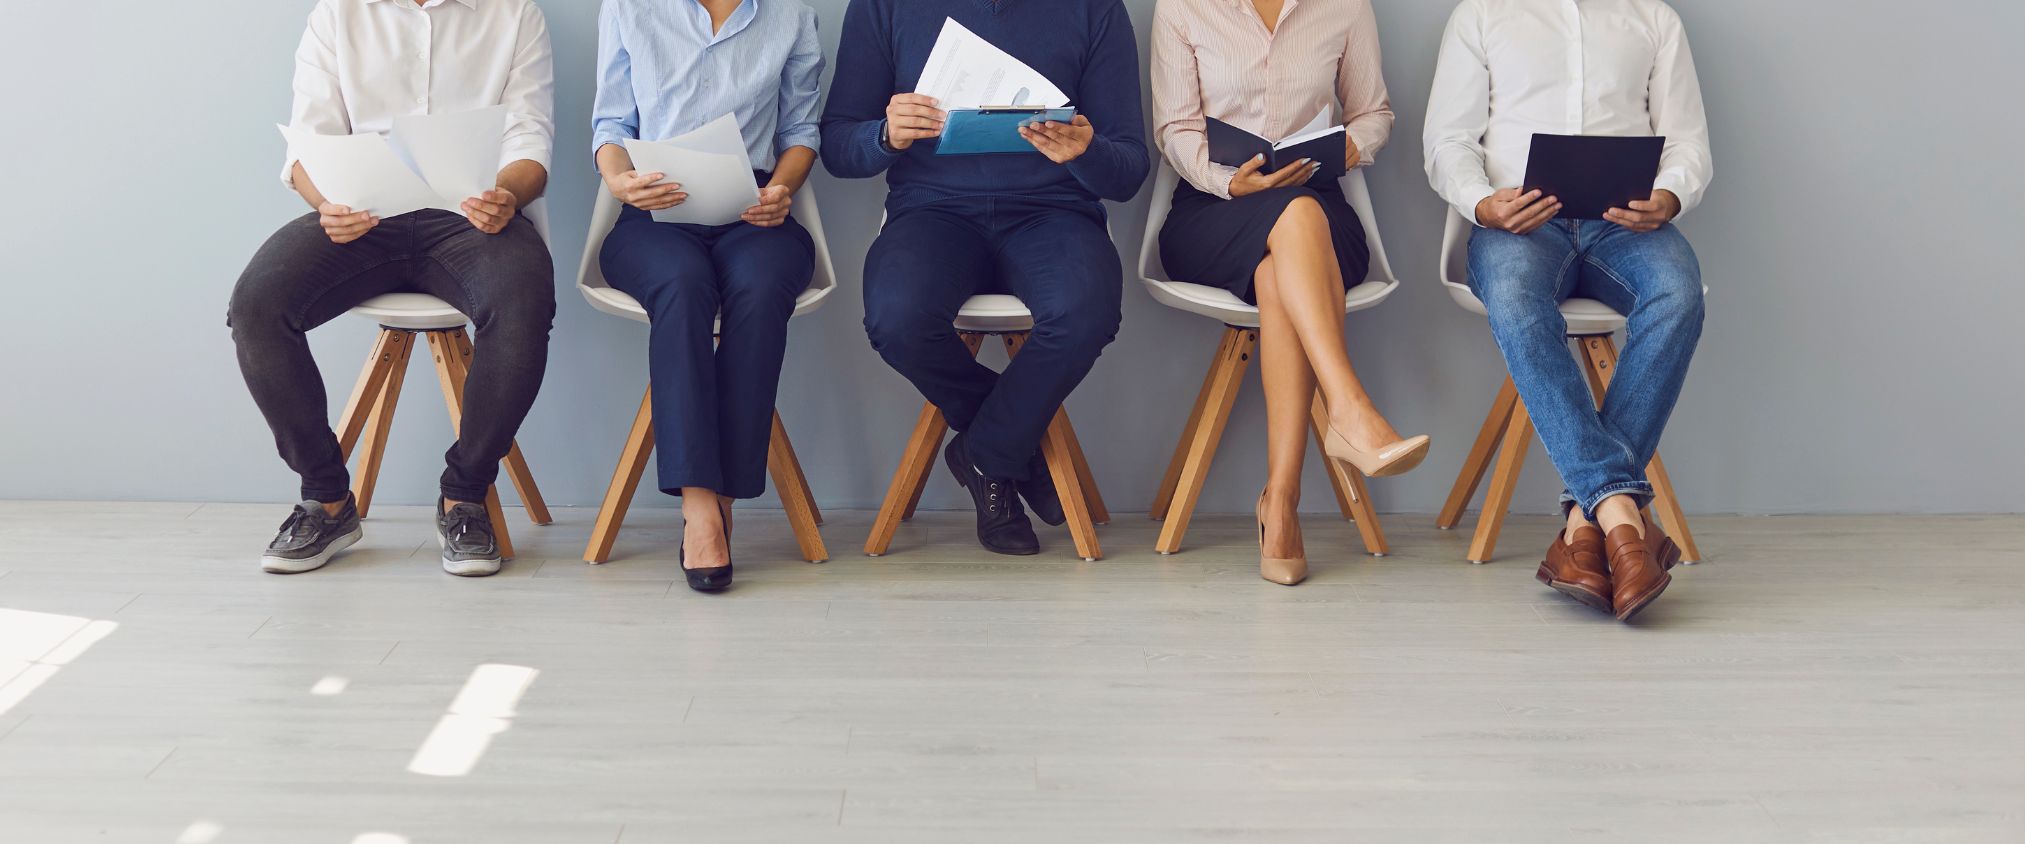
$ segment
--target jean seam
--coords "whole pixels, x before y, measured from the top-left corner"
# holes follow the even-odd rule
[[[389,264],[410,259],[409,258],[389,258],[361,269],[334,281],[308,300],[292,314],[291,327],[301,326],[312,309],[334,291],[348,284],[355,279]]]

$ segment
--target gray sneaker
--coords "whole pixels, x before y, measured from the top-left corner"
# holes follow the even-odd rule
[[[490,576],[500,571],[501,561],[488,511],[483,504],[459,503],[447,512],[443,512],[443,499],[439,497],[437,508],[437,533],[442,552],[442,566],[447,573],[467,577]]]
[[[280,574],[304,573],[322,567],[334,556],[359,541],[363,534],[354,500],[348,494],[344,504],[336,516],[330,515],[321,502],[306,500],[298,504],[270,543],[261,559],[261,567],[266,572]]]

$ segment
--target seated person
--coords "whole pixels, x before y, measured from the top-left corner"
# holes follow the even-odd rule
[[[1517,388],[1563,481],[1566,524],[1551,544],[1539,577],[1558,590],[1627,621],[1663,593],[1680,550],[1641,514],[1654,492],[1644,476],[1684,381],[1703,326],[1703,289],[1695,252],[1672,221],[1698,204],[1713,174],[1702,96],[1682,23],[1675,10],[1659,0],[1464,0],[1453,14],[1442,43],[1425,130],[1425,163],[1433,186],[1448,203],[1478,226],[1469,243],[1469,285],[1488,310],[1491,328]],[[1605,220],[1559,220],[1557,198],[1520,190],[1534,133],[1666,137],[1660,171],[1650,197],[1609,211]],[[1586,378],[1569,353],[1559,304],[1573,296],[1596,299],[1628,316],[1628,341],[1600,413]]]
[[[888,177],[887,223],[867,254],[864,275],[865,325],[874,349],[942,411],[957,433],[944,452],[947,465],[974,498],[980,543],[997,554],[1036,554],[1040,546],[1020,499],[1053,526],[1066,519],[1038,447],[1060,404],[1084,377],[1119,328],[1122,284],[1118,254],[1107,232],[1101,199],[1129,200],[1147,176],[1135,35],[1121,0],[980,3],[973,0],[851,0],[842,28],[837,71],[822,120],[824,162],[833,174],[844,178]],[[1015,154],[935,155],[946,114],[932,98],[912,93],[947,17],[1029,65],[1066,93],[1079,112],[1071,124],[1052,122],[1020,130],[1035,150]],[[972,294],[1010,293],[1032,311],[1035,327],[1018,356],[999,374],[973,359],[951,325],[960,307]]]
[[[1371,476],[1400,475],[1418,465],[1429,449],[1428,437],[1403,438],[1378,411],[1351,367],[1342,336],[1346,290],[1366,280],[1370,258],[1364,227],[1335,179],[1314,179],[1320,162],[1300,161],[1265,174],[1260,157],[1236,167],[1210,162],[1205,118],[1214,118],[1263,137],[1280,138],[1296,133],[1307,119],[1327,110],[1345,128],[1342,155],[1346,169],[1370,164],[1389,138],[1394,119],[1381,72],[1376,21],[1369,0],[1243,0],[1162,0],[1156,8],[1152,66],[1156,140],[1182,178],[1159,236],[1162,264],[1175,279],[1224,288],[1259,308],[1259,357],[1268,418],[1268,479],[1258,504],[1262,578],[1291,586],[1304,580],[1308,572],[1297,516],[1312,401],[1318,387],[1330,412],[1327,454]],[[1313,68],[1305,74],[1272,72],[1275,67]]]
[[[462,202],[463,215],[429,208],[385,219],[328,202],[292,155],[281,176],[314,210],[280,228],[257,252],[232,291],[228,319],[243,376],[275,436],[280,455],[301,478],[301,499],[261,559],[266,572],[297,573],[315,569],[363,537],[343,453],[330,425],[323,383],[305,333],[381,293],[412,290],[441,298],[469,318],[476,330],[459,439],[447,451],[436,522],[446,572],[476,577],[498,572],[501,561],[484,501],[542,382],[555,303],[551,257],[535,226],[516,212],[544,192],[553,136],[551,51],[543,14],[531,0],[427,3],[319,0],[297,52],[291,127],[326,135],[388,132],[395,117],[416,113],[454,113],[503,104],[509,111],[496,187]]]
[[[798,0],[606,0],[600,12],[599,79],[595,104],[593,149],[607,189],[626,205],[600,251],[601,270],[612,286],[635,297],[650,317],[649,364],[659,486],[665,494],[681,497],[686,529],[679,554],[691,589],[712,593],[730,586],[733,570],[729,547],[731,502],[763,493],[776,394],[795,300],[810,284],[815,260],[812,236],[788,213],[816,158],[818,87],[823,62],[814,12]],[[657,140],[688,133],[728,112],[737,115],[762,197],[738,222],[715,226],[655,222],[650,212],[680,205],[688,196],[664,172],[637,172],[623,143],[627,139]],[[721,342],[714,342],[713,325],[722,314]]]

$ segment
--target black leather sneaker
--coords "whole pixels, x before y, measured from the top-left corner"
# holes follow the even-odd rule
[[[1050,526],[1062,526],[1066,521],[1065,511],[1043,453],[1037,450],[1028,465],[1028,479],[1017,483],[1018,492],[1032,510],[1033,514]]]
[[[1006,479],[989,477],[978,471],[968,457],[966,449],[967,437],[963,432],[952,438],[945,450],[945,461],[953,475],[970,493],[977,512],[977,534],[982,547],[997,554],[1020,556],[1033,555],[1039,553],[1039,543],[1029,520],[1019,501],[1014,482]]]
[[[442,565],[446,572],[457,576],[474,577],[494,575],[500,570],[501,560],[488,510],[483,503],[458,503],[446,513],[443,508],[444,501],[440,496],[437,505],[437,533],[442,552]]]
[[[321,502],[306,500],[297,504],[263,554],[260,565],[265,572],[280,574],[302,573],[320,568],[339,552],[355,544],[362,536],[362,527],[354,501],[348,493],[343,506],[336,515],[330,515]]]

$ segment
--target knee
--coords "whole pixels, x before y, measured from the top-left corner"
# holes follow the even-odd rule
[[[288,297],[281,294],[292,280],[278,268],[257,264],[247,267],[236,283],[228,301],[227,324],[235,336],[243,336],[249,332],[293,329],[295,318],[291,311]]]
[[[864,323],[868,339],[875,350],[889,360],[899,357],[910,357],[917,353],[939,348],[954,332],[952,319],[917,304],[901,302],[885,303],[875,308],[868,299]]]
[[[1559,317],[1559,303],[1538,284],[1527,278],[1515,276],[1495,275],[1477,279],[1476,294],[1483,305],[1493,326],[1502,329],[1520,329],[1541,324],[1549,324]]]
[[[546,336],[552,327],[556,306],[552,280],[547,277],[516,278],[483,296],[468,315],[479,332],[490,334],[508,333],[518,335]]]
[[[1271,233],[1270,238],[1300,237],[1309,238],[1317,237],[1327,238],[1329,234],[1328,219],[1318,195],[1311,188],[1285,188],[1295,194],[1282,210]]]
[[[1115,338],[1122,324],[1122,316],[1118,307],[1105,307],[1094,304],[1088,307],[1037,319],[1032,336],[1033,340],[1064,351],[1076,358],[1094,360]]]
[[[1664,274],[1663,281],[1654,285],[1648,300],[1639,304],[1662,321],[1677,328],[1699,331],[1705,318],[1705,296],[1698,272],[1676,272]]]

